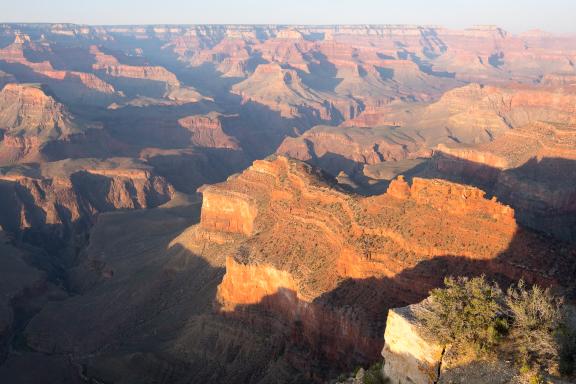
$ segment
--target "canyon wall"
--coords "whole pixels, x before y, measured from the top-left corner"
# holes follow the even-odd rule
[[[40,238],[54,236],[58,242],[72,235],[74,226],[84,227],[88,224],[92,223],[97,213],[120,209],[133,209],[157,206],[171,200],[174,190],[163,178],[154,175],[148,168],[120,159],[106,163],[67,160],[53,163],[39,169],[5,169],[4,174],[0,176],[0,187],[2,198],[0,221],[3,228],[12,233],[23,235],[27,233],[32,241],[36,235]]]
[[[545,285],[565,285],[574,270],[575,250],[570,245],[555,243],[517,225],[513,209],[489,198],[480,189],[443,180],[418,178],[393,180],[387,192],[370,198],[346,193],[323,172],[305,163],[279,155],[255,162],[251,167],[224,182],[202,188],[203,205],[194,204],[196,225],[185,220],[176,200],[163,209],[102,215],[96,225],[84,262],[73,272],[84,294],[47,306],[28,326],[24,337],[37,350],[85,355],[104,346],[111,349],[83,362],[98,377],[114,379],[118,361],[125,371],[142,378],[149,374],[132,365],[133,353],[123,351],[127,342],[135,348],[162,340],[164,360],[152,354],[145,357],[156,376],[173,366],[164,359],[178,358],[183,370],[166,375],[173,382],[289,380],[318,382],[381,360],[386,323],[398,320],[396,330],[412,329],[411,323],[387,314],[389,309],[415,303],[427,297],[430,289],[440,286],[445,275],[488,275],[505,285],[520,278]],[[435,370],[431,360],[423,372],[413,358],[408,364],[420,373]],[[398,338],[397,348],[409,349],[408,341]],[[397,368],[405,365],[402,355],[395,360]],[[217,369],[226,355],[227,370]],[[134,231],[118,231],[133,222]],[[106,322],[106,329],[91,326]],[[162,219],[163,226],[153,225]]]
[[[363,165],[377,164],[388,161],[392,162],[426,156],[431,152],[425,148],[425,145],[415,131],[397,129],[393,127],[384,126],[380,127],[367,127],[363,128],[345,127],[316,126],[297,138],[286,138],[277,150],[277,153],[308,162],[325,170],[335,176],[342,172],[352,176],[355,172],[361,172]]]
[[[537,32],[513,34],[494,26],[455,30],[432,26],[366,25],[315,26],[239,25],[83,26],[68,24],[0,24],[0,223],[8,235],[0,245],[3,254],[0,309],[0,353],[8,358],[0,367],[0,380],[69,381],[196,383],[323,382],[359,366],[379,362],[387,319],[401,332],[414,326],[393,309],[420,301],[448,275],[489,275],[504,285],[521,278],[547,286],[573,286],[575,247],[558,239],[575,240],[574,128],[576,39]],[[427,361],[423,372],[412,359],[409,372],[433,375],[434,363]]]
[[[516,209],[518,219],[522,224],[557,237],[566,241],[574,241],[575,235],[573,230],[574,219],[574,191],[572,187],[576,177],[574,172],[576,133],[572,126],[539,122],[519,127],[492,141],[473,148],[462,148],[458,146],[438,146],[433,158],[431,174],[479,186]]]
[[[555,284],[552,264],[568,262],[571,249],[564,256],[546,260],[545,254],[551,251],[546,241],[516,226],[513,210],[494,199],[488,200],[482,190],[441,180],[413,179],[411,185],[401,178],[392,182],[387,193],[367,198],[349,196],[333,186],[316,170],[302,163],[279,156],[255,163],[252,167],[224,183],[204,188],[201,222],[181,235],[178,244],[211,260],[220,260],[226,254],[226,272],[218,289],[216,306],[224,315],[285,336],[295,345],[304,345],[320,359],[327,359],[344,368],[351,360],[369,362],[380,352],[387,308],[420,300],[447,275],[484,273],[511,280],[521,277],[546,284]],[[272,314],[275,320],[269,325],[266,314]]]

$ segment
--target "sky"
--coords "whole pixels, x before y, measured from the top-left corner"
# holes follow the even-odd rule
[[[559,33],[576,33],[576,0],[363,0],[0,0],[0,22],[63,22],[98,25],[105,24],[406,24],[439,25],[454,28],[463,28],[475,25],[497,25],[511,32],[519,32],[536,29]]]

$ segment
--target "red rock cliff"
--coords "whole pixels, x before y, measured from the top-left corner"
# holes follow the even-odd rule
[[[551,283],[553,279],[545,277],[563,257],[558,254],[550,260],[551,251],[546,242],[517,227],[512,209],[494,200],[486,200],[484,192],[476,188],[439,180],[414,179],[410,186],[401,178],[392,183],[387,194],[366,198],[351,196],[333,187],[313,167],[279,156],[271,159],[256,162],[247,170],[223,183],[205,188],[201,222],[181,235],[175,242],[218,265],[226,263],[226,274],[218,289],[217,306],[227,316],[238,317],[268,329],[266,312],[274,312],[274,331],[285,335],[293,343],[302,343],[324,358],[345,364],[350,361],[351,352],[360,362],[376,359],[382,347],[382,331],[385,320],[384,308],[419,301],[448,274],[496,274],[513,278],[523,277]]]

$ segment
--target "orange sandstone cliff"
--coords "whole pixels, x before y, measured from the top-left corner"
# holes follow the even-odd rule
[[[503,280],[521,278],[551,284],[557,281],[556,268],[569,260],[570,249],[559,250],[543,239],[517,226],[513,210],[494,199],[487,199],[484,192],[476,188],[440,180],[414,179],[410,186],[402,177],[392,182],[387,193],[378,196],[363,198],[344,193],[315,169],[301,162],[279,156],[256,162],[243,173],[229,178],[226,182],[201,189],[204,199],[200,224],[190,228],[172,242],[219,265],[225,265],[226,272],[217,292],[217,307],[224,314],[272,332],[281,332],[294,345],[306,345],[318,359],[327,359],[343,366],[375,360],[380,353],[387,308],[420,300],[447,275],[487,273]],[[292,353],[295,364],[307,364]],[[264,313],[274,314],[272,325]]]

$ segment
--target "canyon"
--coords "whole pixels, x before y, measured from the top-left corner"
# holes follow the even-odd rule
[[[576,36],[547,34],[535,31],[515,35],[492,25],[458,30],[427,26],[361,25],[201,25],[91,26],[68,24],[0,24],[0,381],[14,383],[290,383],[333,382],[339,375],[383,361],[388,376],[415,371],[414,382],[424,382],[416,366],[425,361],[431,373],[437,372],[439,347],[423,339],[407,314],[449,275],[488,276],[504,287],[520,279],[555,289],[573,302],[576,261]],[[388,352],[392,350],[413,355],[405,360]]]

